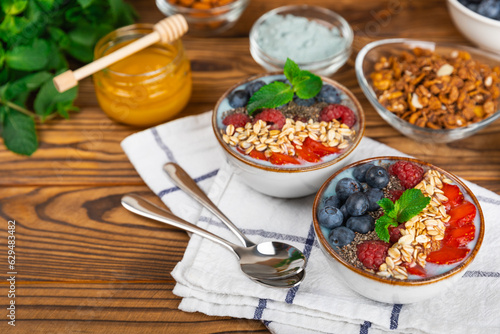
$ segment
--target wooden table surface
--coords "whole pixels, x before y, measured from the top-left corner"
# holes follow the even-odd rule
[[[137,174],[120,147],[120,141],[140,129],[114,123],[102,113],[96,100],[92,83],[89,78],[81,83],[77,105],[82,109],[68,121],[59,119],[38,126],[40,149],[30,158],[18,156],[0,146],[0,214],[2,263],[0,267],[1,333],[197,333],[248,333],[267,332],[266,327],[258,321],[206,316],[199,313],[184,313],[177,309],[180,299],[171,292],[175,283],[170,273],[183,254],[189,238],[184,232],[174,228],[160,227],[149,221],[132,215],[121,208],[119,201],[122,194],[133,191],[140,193],[159,203]],[[250,56],[248,34],[251,26],[259,16],[273,8],[292,3],[309,3],[329,8],[343,15],[355,30],[354,52],[348,63],[332,77],[352,90],[364,107],[367,120],[366,135],[404,152],[430,162],[500,194],[500,124],[499,120],[474,136],[454,143],[438,145],[417,143],[401,135],[380,118],[364,96],[355,79],[353,64],[357,51],[369,41],[383,38],[404,37],[467,43],[453,25],[446,8],[445,0],[377,0],[367,1],[345,0],[274,1],[252,0],[236,27],[220,36],[211,38],[184,37],[184,43],[193,68],[193,95],[189,104],[179,117],[200,113],[211,109],[220,95],[231,85],[251,74],[263,72]],[[7,220],[16,220],[16,328],[9,326],[6,319],[7,291]],[[130,1],[139,13],[141,22],[155,22],[163,17],[152,0]]]

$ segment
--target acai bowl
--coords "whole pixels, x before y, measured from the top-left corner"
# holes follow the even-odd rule
[[[316,97],[303,100],[294,95],[294,100],[286,104],[273,108],[262,108],[249,118],[247,114],[246,104],[249,98],[263,86],[277,81],[286,83],[288,78],[282,73],[271,73],[254,76],[236,84],[225,92],[215,106],[212,119],[212,124],[215,135],[228,161],[242,181],[252,188],[267,195],[285,198],[302,197],[316,192],[324,181],[333,172],[348,164],[354,151],[362,138],[365,127],[365,117],[360,103],[349,90],[337,82],[321,76],[322,88]],[[341,117],[330,122],[322,121],[318,118],[324,109],[332,104],[330,114]],[[227,116],[237,114],[235,118],[238,123],[234,126],[228,125]],[[317,110],[311,112],[311,107]]]
[[[481,208],[475,196],[459,178],[440,168],[419,160],[399,157],[378,157],[360,161],[347,166],[333,174],[324,184],[316,195],[313,208],[314,228],[323,251],[332,269],[341,276],[349,287],[363,296],[380,302],[404,304],[416,302],[431,298],[453,286],[464,273],[479,251],[484,235],[484,220]]]

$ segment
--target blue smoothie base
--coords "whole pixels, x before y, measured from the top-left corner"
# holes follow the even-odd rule
[[[445,273],[460,265],[462,263],[470,256],[470,251],[469,254],[462,260],[456,263],[447,265],[439,265],[432,263],[427,263],[425,269],[427,273],[427,277],[422,277],[414,275],[409,275],[407,279],[414,280],[419,280],[426,279],[430,277],[440,275]],[[321,201],[318,206],[318,210],[321,210],[325,199],[336,194],[335,188],[338,181],[344,177],[354,178],[353,175],[354,167],[343,171],[334,178],[325,189],[321,195]],[[475,235],[474,240],[468,243],[467,246],[471,251],[476,245],[479,233],[480,225],[480,219],[478,213],[474,219],[475,231]],[[379,160],[370,162],[378,166],[387,167],[391,164],[397,162],[390,160]],[[459,187],[464,196],[464,200],[474,203],[472,199],[459,184],[455,184]],[[327,241],[330,230],[320,225],[321,231]],[[339,247],[330,244],[331,247],[339,254]],[[419,165],[424,169],[424,173],[430,169],[426,166]],[[475,212],[477,213],[477,207]]]

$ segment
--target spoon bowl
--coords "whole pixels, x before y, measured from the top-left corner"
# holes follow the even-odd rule
[[[240,255],[241,262],[248,274],[255,276],[263,277],[267,279],[281,279],[293,276],[303,271],[306,265],[306,259],[303,253],[298,249],[288,244],[277,241],[265,242],[257,245],[248,239],[218,208],[198,186],[194,180],[178,165],[170,162],[164,165],[163,169],[170,178],[174,184],[220,219],[240,240],[242,244],[255,251],[254,256]],[[241,247],[234,249],[237,254]],[[245,261],[251,261],[247,264]]]
[[[248,247],[238,246],[208,231],[188,222],[161,208],[135,194],[123,195],[121,202],[124,207],[128,210],[139,215],[174,226],[199,235],[220,244],[235,253],[240,260],[241,269],[249,278],[262,284],[268,280],[279,281],[275,286],[280,287],[288,287],[295,285],[303,279],[302,271],[305,264],[305,259],[303,255],[299,250],[292,246],[284,247],[282,243],[268,242]]]

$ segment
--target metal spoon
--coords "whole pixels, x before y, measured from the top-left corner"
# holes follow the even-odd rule
[[[171,225],[199,235],[222,245],[235,253],[240,260],[241,269],[248,277],[257,282],[267,286],[285,288],[289,288],[298,285],[303,280],[305,272],[302,271],[295,275],[280,279],[268,279],[268,277],[276,278],[276,273],[280,273],[275,269],[281,267],[281,262],[286,262],[290,259],[287,255],[284,259],[277,257],[273,247],[257,245],[249,247],[242,247],[234,244],[208,231],[186,221],[163,209],[135,194],[129,194],[123,196],[121,200],[122,205],[128,210],[139,215]],[[275,246],[270,243],[271,246]]]
[[[166,173],[171,179],[173,183],[195,200],[219,218],[240,240],[246,247],[253,247],[270,261],[275,269],[274,271],[266,271],[266,279],[281,279],[295,275],[303,271],[306,265],[306,258],[300,250],[288,244],[276,241],[262,243],[257,245],[251,241],[229,220],[197,185],[195,181],[178,165],[174,163],[167,163],[162,167]]]

